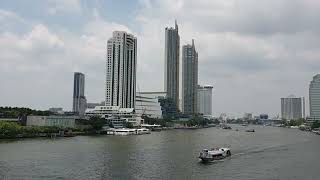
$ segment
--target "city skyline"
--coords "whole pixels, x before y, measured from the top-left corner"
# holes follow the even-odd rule
[[[136,35],[139,41],[138,48],[137,86],[144,91],[161,91],[163,87],[164,28],[171,25],[176,17],[179,23],[179,33],[181,37],[181,44],[185,44],[192,38],[197,39],[197,49],[200,55],[199,62],[199,84],[214,84],[213,111],[216,116],[223,112],[240,116],[245,112],[251,112],[255,114],[266,113],[273,115],[280,114],[279,98],[291,94],[308,98],[308,90],[310,79],[319,72],[319,24],[313,21],[320,17],[317,11],[320,6],[318,2],[309,0],[302,2],[285,1],[281,4],[276,1],[257,3],[253,1],[244,1],[240,3],[217,1],[208,2],[200,1],[178,1],[169,3],[165,1],[113,2],[97,2],[86,3],[79,1],[54,1],[33,4],[33,11],[26,11],[32,7],[26,2],[21,2],[23,9],[16,6],[15,2],[5,1],[0,5],[0,18],[3,25],[0,30],[0,47],[5,50],[0,56],[2,64],[0,78],[2,85],[0,101],[2,106],[23,106],[40,109],[47,109],[52,106],[62,107],[67,110],[71,110],[70,99],[72,92],[70,86],[73,71],[79,71],[86,74],[86,95],[89,102],[99,102],[104,99],[105,63],[106,42],[112,32],[116,30],[123,30]],[[184,12],[191,9],[195,13],[191,16]],[[288,22],[287,16],[292,18],[295,22]],[[301,13],[297,13],[294,8],[299,8]],[[274,13],[274,7],[279,10]],[[133,17],[131,22],[127,17]],[[238,96],[234,93],[236,88]],[[308,105],[306,113],[309,114]],[[277,21],[272,20],[276,17]]]

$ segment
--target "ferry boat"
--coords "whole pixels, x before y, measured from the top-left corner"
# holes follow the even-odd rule
[[[209,150],[207,149],[203,149],[199,156],[199,159],[201,159],[201,161],[205,163],[207,162],[211,162],[215,160],[220,160],[231,156],[231,150],[228,148],[213,148]]]
[[[248,129],[244,131],[248,132],[255,132],[255,130],[253,129]]]

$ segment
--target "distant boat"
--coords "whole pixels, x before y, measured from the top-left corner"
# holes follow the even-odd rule
[[[223,129],[232,129],[231,126],[230,126],[226,124],[222,124],[221,127]]]
[[[151,133],[149,129],[143,128],[137,129],[121,128],[119,129],[111,128],[107,130],[107,134],[110,135],[120,135],[124,136],[129,135],[136,135],[149,134]]]
[[[241,126],[248,126],[248,124],[241,124]]]
[[[246,132],[255,132],[255,130],[253,129],[250,129],[246,130]]]
[[[215,160],[220,160],[231,156],[231,150],[228,148],[213,148],[209,150],[207,149],[203,149],[200,154],[199,157],[200,160],[205,163],[214,161]]]

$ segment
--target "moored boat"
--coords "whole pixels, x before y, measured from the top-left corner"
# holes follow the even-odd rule
[[[199,160],[200,158],[203,163],[210,162],[217,160],[220,160],[231,156],[231,150],[228,148],[213,148],[209,150],[207,149],[203,149],[199,156]]]
[[[145,128],[139,128],[141,129],[136,129],[136,133],[137,135],[146,134],[150,134],[151,133],[149,129]]]

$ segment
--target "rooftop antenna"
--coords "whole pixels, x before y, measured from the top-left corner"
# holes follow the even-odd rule
[[[177,20],[175,18],[175,28],[178,32],[178,29]]]

